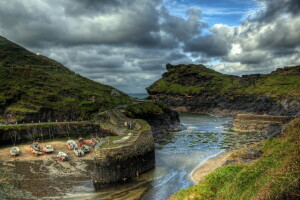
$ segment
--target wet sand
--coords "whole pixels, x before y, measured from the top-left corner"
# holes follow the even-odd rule
[[[10,147],[4,147],[0,148],[0,169],[7,183],[11,186],[13,190],[20,190],[20,192],[28,192],[37,199],[51,197],[62,198],[66,193],[70,193],[76,187],[82,185],[82,182],[90,181],[91,173],[93,169],[93,147],[90,147],[90,152],[81,157],[77,157],[73,151],[68,149],[66,145],[66,139],[61,141],[54,141],[42,142],[39,144],[44,145],[48,144],[54,146],[54,152],[50,154],[46,154],[35,156],[29,149],[30,143],[24,144],[16,145],[20,150],[20,155],[14,157],[9,154]],[[59,161],[56,156],[59,151],[63,151],[69,155],[69,160],[64,162]]]
[[[225,163],[232,152],[224,152],[220,154],[207,160],[203,163],[200,164],[192,173],[192,178],[195,182],[199,182],[203,180],[205,176],[214,171],[225,164]]]

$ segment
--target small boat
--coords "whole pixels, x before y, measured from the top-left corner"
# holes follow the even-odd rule
[[[74,140],[68,140],[66,144],[68,145],[66,146],[70,149],[68,150],[72,150],[78,147],[78,146]]]
[[[32,152],[37,156],[45,153],[45,152],[38,142],[33,143],[30,147],[29,147]]]
[[[20,154],[20,149],[18,147],[14,147],[10,149],[10,155],[12,156],[16,156]]]
[[[43,151],[48,154],[53,152],[54,150],[53,146],[51,145],[44,145],[43,147]]]
[[[75,150],[74,151],[75,155],[79,157],[84,156],[84,153],[82,149],[77,147],[73,149]]]
[[[89,145],[93,147],[97,145],[99,142],[99,140],[94,138],[93,138],[89,141],[91,142],[86,143]]]
[[[84,153],[88,153],[90,150],[88,146],[86,145],[82,145],[81,148]]]
[[[69,158],[67,154],[63,152],[59,152],[57,156],[57,158],[61,161],[69,160],[67,159]]]
[[[83,138],[79,138],[79,146],[81,146],[87,144],[87,143]]]

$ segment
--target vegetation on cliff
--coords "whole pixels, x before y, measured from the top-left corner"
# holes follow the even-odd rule
[[[146,118],[165,114],[166,110],[167,109],[168,109],[167,105],[164,104],[159,102],[154,102],[148,101],[150,102],[145,102],[137,104],[133,104],[126,107],[126,115],[133,118]]]
[[[39,120],[47,121],[46,117],[41,119],[40,115],[46,115],[50,113],[48,117],[59,118],[59,120],[68,120],[87,119],[100,110],[109,109],[121,104],[131,103],[131,99],[123,93],[109,86],[97,83],[74,73],[59,63],[44,56],[34,54],[2,37],[0,37],[0,120],[23,121],[28,121],[34,116],[38,116]]]
[[[249,75],[245,75],[241,77],[223,74],[207,68],[203,65],[175,65],[167,64],[167,72],[163,74],[163,78],[160,79],[147,88],[148,93],[153,95],[161,93],[168,94],[190,96],[204,94],[212,94],[216,96],[225,94],[226,93],[236,96],[243,95],[259,95],[277,98],[300,97],[300,66],[290,67],[286,67],[283,69],[279,69],[269,74],[264,75],[260,74]]]
[[[170,199],[235,199],[299,199],[300,173],[300,119],[295,119],[288,124],[283,134],[280,138],[276,138],[268,139],[264,144],[262,149],[263,153],[261,157],[253,163],[246,165],[226,165],[211,173],[201,182],[196,185],[184,190],[181,190]]]

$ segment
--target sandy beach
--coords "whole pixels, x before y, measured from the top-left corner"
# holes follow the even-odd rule
[[[199,182],[203,180],[205,176],[214,171],[223,165],[232,152],[228,152],[228,151],[220,154],[207,160],[203,163],[198,166],[192,173],[192,179],[197,182]]]

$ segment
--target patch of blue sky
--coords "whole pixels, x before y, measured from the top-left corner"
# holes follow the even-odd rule
[[[231,26],[236,26],[240,24],[249,14],[253,9],[257,8],[257,2],[250,0],[164,0],[162,5],[166,7],[169,11],[171,15],[179,16],[186,18],[187,16],[186,11],[190,8],[194,7],[195,8],[199,8],[202,12],[203,17],[203,21],[209,24],[209,26],[213,26],[215,24],[225,24]]]

